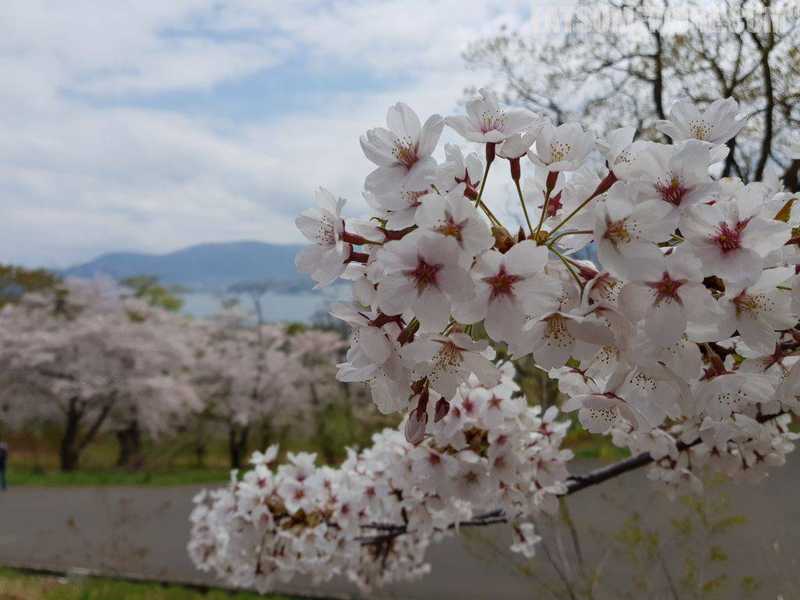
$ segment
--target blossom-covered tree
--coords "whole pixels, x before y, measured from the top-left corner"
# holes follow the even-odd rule
[[[233,309],[223,312],[210,321],[194,323],[186,332],[188,345],[193,350],[196,361],[193,377],[196,388],[204,400],[206,416],[224,424],[227,435],[231,468],[240,468],[245,461],[251,430],[256,424],[265,420],[295,417],[300,412],[310,410],[320,394],[324,397],[337,392],[335,382],[335,357],[344,343],[337,334],[314,330],[290,336],[282,325],[246,325],[243,314]]]
[[[10,418],[19,421],[28,417],[60,423],[62,430],[60,453],[61,469],[68,471],[77,468],[81,453],[101,431],[115,431],[120,437],[123,458],[126,450],[135,449],[138,436],[143,431],[151,435],[158,434],[200,406],[188,378],[192,357],[176,335],[181,326],[181,318],[126,295],[122,289],[107,280],[88,281],[68,280],[51,291],[26,295],[17,303],[7,305],[0,314],[0,357],[6,378],[15,383],[3,389],[3,403]]]
[[[672,144],[635,140],[635,129],[612,130],[601,140],[576,123],[556,127],[538,114],[504,108],[490,91],[484,90],[466,104],[466,115],[443,120],[466,140],[480,144],[483,158],[450,144],[440,165],[434,157],[442,119],[430,116],[425,124],[404,104],[389,109],[388,127],[371,130],[361,140],[366,156],[378,166],[365,182],[373,213],[366,222],[342,218],[343,201],[324,191],[317,195],[321,207],[304,213],[297,224],[315,246],[298,257],[298,267],[324,286],[339,277],[353,281],[353,302],[333,309],[353,330],[350,348],[337,373],[341,380],[366,382],[380,411],[403,413],[401,428],[376,434],[372,447],[352,451],[340,468],[318,467],[312,454],[290,455],[287,464],[276,465],[277,448],[253,455],[252,469],[223,489],[197,497],[189,549],[196,564],[234,583],[266,590],[296,575],[323,580],[342,573],[366,588],[426,573],[425,548],[462,527],[507,523],[516,535],[512,550],[531,557],[536,547],[535,521],[564,497],[641,466],[669,495],[685,489],[702,492],[701,475],[707,470],[740,480],[759,481],[794,448],[790,422],[800,411],[800,291],[797,199],[773,181],[745,183],[738,178],[713,178],[728,151],[724,145],[744,124],[737,107],[729,101],[710,134],[695,127],[693,109],[677,107],[663,126]],[[513,379],[510,359],[532,361],[559,383],[562,411],[575,412],[583,428],[631,451],[632,458],[583,475],[567,473],[571,453],[559,447],[569,423],[558,419],[559,408],[529,407]],[[496,217],[484,185],[489,173],[507,169],[518,192],[523,229],[513,230]],[[599,264],[575,258],[575,253],[593,242],[599,248]]]

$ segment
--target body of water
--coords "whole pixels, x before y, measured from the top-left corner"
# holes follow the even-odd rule
[[[324,290],[294,293],[268,292],[261,297],[261,304],[265,321],[270,322],[285,322],[290,321],[309,322],[316,312],[327,310],[333,302],[346,301],[350,298],[350,286],[335,286]],[[206,318],[220,311],[225,301],[234,298],[248,311],[253,311],[253,302],[250,296],[238,294],[230,294],[210,292],[189,292],[181,295],[184,301],[183,312],[194,317]]]

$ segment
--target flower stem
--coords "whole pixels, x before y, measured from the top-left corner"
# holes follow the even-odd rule
[[[556,236],[548,238],[547,246],[550,248],[560,239],[569,235],[591,235],[595,232],[592,230],[575,230],[571,231],[563,232]]]
[[[610,171],[606,177],[598,186],[595,191],[574,210],[561,221],[550,233],[552,235],[562,227],[595,198],[604,193],[618,180],[612,171]]]
[[[477,197],[475,200],[477,208],[482,204],[482,197],[485,187],[491,165],[491,161],[487,161],[479,190]]]
[[[523,193],[520,184],[519,179],[515,179],[515,184],[518,194],[524,215],[530,233],[533,237],[534,232],[530,218],[527,209]]]
[[[568,270],[575,280],[578,285],[578,287],[582,290],[584,286],[580,278],[575,270],[571,260],[553,248],[549,248],[562,262]]]

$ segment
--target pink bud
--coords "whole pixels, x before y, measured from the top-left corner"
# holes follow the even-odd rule
[[[407,441],[413,445],[417,445],[423,441],[425,435],[427,422],[428,420],[427,412],[416,409],[409,414],[405,428],[405,436]]]
[[[437,403],[435,409],[434,423],[438,423],[440,421],[449,413],[450,407],[449,402],[442,397]]]

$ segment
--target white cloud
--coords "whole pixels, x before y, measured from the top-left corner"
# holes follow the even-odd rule
[[[424,115],[454,111],[463,87],[482,81],[482,75],[465,71],[460,55],[466,44],[525,10],[528,2],[384,1],[321,2],[312,0],[282,3],[235,0],[219,3],[208,0],[151,0],[125,4],[85,1],[6,0],[0,8],[0,67],[6,78],[0,101],[0,191],[5,209],[0,241],[0,261],[63,266],[112,250],[167,251],[202,241],[255,239],[284,242],[300,240],[292,224],[293,216],[310,201],[312,190],[321,185],[349,198],[357,211],[362,181],[371,168],[359,149],[357,137],[365,128],[382,124],[387,105],[401,99]],[[305,60],[303,76],[313,79],[323,73],[356,71],[385,80],[383,88],[319,93],[312,110],[286,109],[276,112],[266,106],[260,118],[226,120],[212,109],[184,114],[158,106],[163,93],[207,94],[222,83],[260,73],[300,57]],[[300,97],[306,90],[289,90]]]

